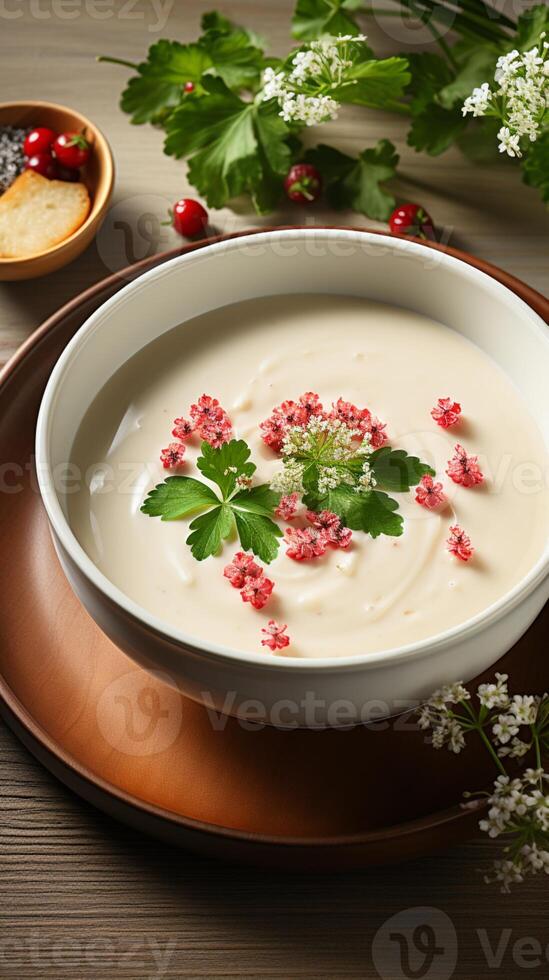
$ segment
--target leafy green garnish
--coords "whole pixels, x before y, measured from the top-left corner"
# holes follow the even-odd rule
[[[395,198],[381,186],[394,177],[399,158],[392,143],[387,140],[380,140],[376,146],[363,151],[358,158],[351,157],[325,144],[321,144],[306,153],[306,160],[316,166],[323,175],[330,204],[337,209],[351,208],[377,220],[386,220],[395,206]]]
[[[385,493],[377,490],[372,490],[364,494],[355,496],[355,500],[349,509],[346,516],[347,526],[354,530],[361,530],[375,538],[382,534],[390,536],[400,536],[403,532],[403,518],[395,512],[398,508],[398,502]]]
[[[220,496],[208,485],[191,477],[181,476],[170,477],[150,491],[140,510],[149,516],[160,517],[163,521],[176,520],[199,510],[207,511],[194,519],[189,526],[190,533],[187,542],[194,557],[200,561],[218,552],[223,542],[236,528],[243,550],[250,550],[267,564],[276,557],[282,532],[271,517],[281,497],[265,484],[249,488],[239,486],[239,479],[248,480],[257,469],[249,459],[251,450],[243,440],[232,440],[215,449],[203,441],[201,448],[202,454],[196,462],[201,473],[219,488]]]
[[[260,213],[267,209],[267,201],[272,202],[274,191],[268,192],[278,174],[276,196],[280,195],[282,179],[291,165],[292,149],[286,139],[289,135],[289,129],[278,114],[278,107],[268,102],[256,104],[245,101],[229,89],[221,78],[204,76],[202,82],[204,94],[198,97],[190,96],[173,111],[166,124],[167,133],[165,152],[176,157],[189,156],[189,180],[206,199],[210,206],[220,208],[230,199],[246,191],[250,192]]]
[[[363,6],[362,0],[298,0],[292,20],[292,30],[293,36],[301,40],[310,40],[318,38],[324,35],[355,35],[360,32],[358,25],[352,14]]]
[[[186,82],[192,82],[200,93],[202,77],[205,73],[220,77],[229,89],[254,88],[258,85],[265,62],[258,38],[215,12],[203,15],[202,21],[203,35],[195,42],[188,44],[162,39],[150,46],[146,60],[139,64],[123,63],[137,71],[136,76],[130,79],[121,97],[121,109],[131,115],[133,124],[163,121],[172,109],[188,98],[182,89]],[[117,63],[117,58],[102,57],[98,60]]]
[[[416,486],[424,475],[435,476],[435,470],[427,464],[420,461],[417,457],[408,455],[405,450],[395,450],[388,446],[384,446],[372,453],[368,460],[373,474],[376,480],[376,485],[382,489],[394,492],[404,492],[409,490],[411,486]]]
[[[190,477],[178,476],[167,477],[163,484],[157,485],[149,495],[141,508],[142,512],[152,516],[159,516],[163,522],[178,519],[212,504],[217,505],[218,499],[213,490],[205,484]]]

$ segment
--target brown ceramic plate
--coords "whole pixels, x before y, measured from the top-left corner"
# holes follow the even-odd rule
[[[80,173],[80,179],[87,187],[91,200],[91,208],[86,220],[67,238],[44,251],[29,256],[9,258],[0,257],[0,281],[11,281],[39,277],[57,270],[75,259],[92,241],[105,217],[114,186],[114,162],[108,143],[101,131],[89,120],[77,111],[58,104],[38,101],[0,103],[0,126],[10,125],[24,128],[38,126],[45,126],[59,133],[68,131],[82,133],[91,145],[90,160]]]
[[[32,461],[35,421],[42,392],[53,363],[71,336],[93,310],[130,279],[177,252],[149,259],[92,287],[52,316],[19,350],[0,378],[0,525],[4,573],[0,598],[0,705],[5,718],[29,749],[54,773],[81,796],[124,821],[173,842],[225,857],[280,867],[339,870],[404,859],[444,847],[474,834],[478,816],[459,807],[462,790],[479,788],[490,781],[491,764],[475,746],[455,758],[426,746],[423,735],[405,716],[370,728],[327,732],[244,730],[235,720],[210,718],[204,708],[185,699],[140,669],[105,638],[74,597],[56,560],[33,474]],[[516,691],[540,692],[548,687],[549,668],[546,656],[547,609],[519,644],[497,665],[510,674]],[[548,320],[549,304],[540,295],[503,272],[453,250],[446,250],[506,284]]]

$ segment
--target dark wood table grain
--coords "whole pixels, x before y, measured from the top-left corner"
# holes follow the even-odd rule
[[[484,885],[480,871],[495,856],[496,846],[484,839],[419,862],[349,875],[287,875],[219,864],[158,844],[113,822],[77,799],[42,769],[0,722],[0,980],[84,980],[222,977],[299,978],[360,978],[448,980],[451,976],[471,980],[487,975],[512,980],[525,976],[549,977],[548,878],[530,880],[507,897]],[[144,255],[175,245],[175,234],[147,217],[162,217],[169,203],[187,192],[184,166],[161,153],[161,134],[150,127],[131,127],[116,105],[126,70],[93,62],[96,54],[105,53],[140,61],[148,45],[160,37],[190,39],[197,34],[199,15],[213,5],[269,37],[274,54],[287,50],[291,0],[220,0],[217,4],[195,0],[111,0],[0,0],[0,99],[42,98],[74,105],[101,126],[113,146],[118,170],[117,189],[109,217],[96,245],[68,268],[37,283],[0,284],[0,364],[47,314],[92,282]],[[342,150],[355,151],[385,135],[395,142],[402,158],[397,191],[401,197],[419,198],[445,228],[446,240],[508,269],[542,291],[549,291],[548,222],[535,193],[522,185],[512,167],[475,169],[454,151],[435,161],[406,148],[404,123],[393,116],[345,109],[329,136]],[[240,208],[236,214],[226,208],[211,216],[220,232],[263,223]],[[382,54],[399,50],[399,43],[374,22],[366,28],[375,49]],[[336,214],[320,209],[317,223],[367,223],[350,214]],[[406,946],[405,937],[422,920],[435,931],[417,934],[415,946],[425,945],[426,955]],[[274,217],[279,223],[303,222],[303,213],[287,207]]]

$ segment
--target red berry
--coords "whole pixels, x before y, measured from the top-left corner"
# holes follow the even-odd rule
[[[322,178],[317,168],[310,164],[304,163],[300,163],[291,167],[284,182],[284,188],[289,199],[295,202],[305,204],[314,202],[320,197],[322,190]]]
[[[23,144],[23,152],[27,157],[31,157],[39,153],[51,153],[51,146],[57,137],[57,133],[51,129],[44,127],[38,127],[30,131],[26,137]]]
[[[433,222],[430,216],[420,205],[413,203],[406,203],[395,208],[392,213],[389,219],[390,228],[392,233],[396,234],[413,236],[425,239],[435,240],[435,230]]]
[[[189,80],[190,81],[185,82],[183,86],[183,88],[184,92],[189,93],[190,93],[194,92],[195,88],[195,83]]]
[[[33,171],[49,179],[53,179],[57,176],[56,165],[54,160],[50,153],[38,153],[31,156],[26,162],[25,169]]]
[[[203,232],[207,225],[208,221],[208,213],[199,202],[193,199],[183,198],[176,202],[173,209],[173,225],[176,231],[184,237],[191,238]]]
[[[86,164],[89,158],[91,150],[89,142],[82,134],[66,132],[58,136],[53,145],[53,152],[56,158],[62,165],[71,169],[78,169]]]

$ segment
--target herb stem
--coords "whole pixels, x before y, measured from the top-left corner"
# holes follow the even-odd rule
[[[96,59],[97,62],[108,63],[120,65],[134,70],[138,70],[138,64],[123,59],[107,56],[97,56]]]

